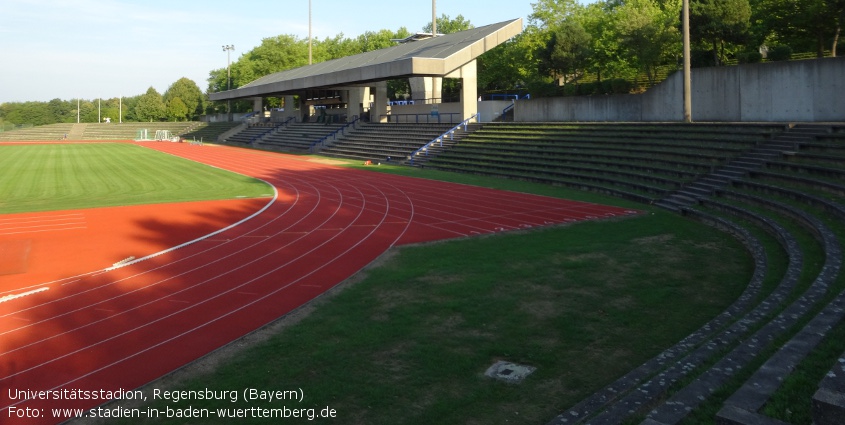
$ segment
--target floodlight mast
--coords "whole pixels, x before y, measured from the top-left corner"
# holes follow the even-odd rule
[[[222,50],[227,52],[227,90],[231,90],[230,62],[230,52],[235,49],[233,45],[222,45]],[[233,121],[233,117],[231,109],[231,99],[227,99],[227,108],[228,120],[229,122]]]
[[[691,83],[691,67],[690,50],[689,5],[689,0],[683,0],[682,13],[683,22],[682,26],[683,36],[683,75],[684,85],[683,102],[684,108],[683,110],[684,122],[691,123],[692,119]]]
[[[309,0],[309,12],[308,10],[309,16],[309,51],[309,55],[308,57],[310,66],[312,63],[312,2],[313,1]]]
[[[432,37],[436,37],[437,35],[436,11],[436,0],[432,0]]]

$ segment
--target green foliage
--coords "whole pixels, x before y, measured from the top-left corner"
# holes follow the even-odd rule
[[[169,87],[163,96],[163,100],[167,106],[168,114],[167,112],[168,119],[176,121],[192,120],[202,114],[204,110],[205,96],[193,80],[183,77],[178,80]],[[177,99],[180,101],[182,105],[170,105]],[[172,114],[178,109],[179,113],[176,115]]]
[[[147,122],[160,121],[166,117],[166,108],[162,96],[152,87],[150,87],[145,94],[141,96],[135,108],[136,115],[139,120]]]
[[[793,53],[791,47],[784,45],[778,45],[771,47],[768,51],[767,58],[772,61],[783,61],[790,60]]]
[[[189,112],[189,108],[185,104],[178,96],[169,100],[166,104],[167,116],[168,120],[177,121],[185,121],[187,116]]]
[[[646,74],[650,84],[655,84],[657,75],[657,67],[671,61],[680,56],[681,52],[680,35],[677,29],[679,22],[677,11],[680,7],[680,2],[675,0],[658,3],[654,0],[630,0],[614,11],[618,14],[617,29],[620,40],[621,47],[627,51],[628,55],[641,71]]]
[[[750,26],[751,8],[748,0],[695,0],[690,2],[690,36],[692,42],[710,46],[714,57],[714,64],[723,65],[726,58],[726,44],[742,44],[748,39]]]
[[[741,52],[736,55],[737,61],[742,64],[757,63],[762,62],[762,53],[755,51],[750,51],[748,52]]]
[[[474,28],[470,21],[465,18],[461,15],[456,16],[456,19],[451,19],[447,14],[443,14],[436,19],[437,25],[437,30],[438,34],[450,34]],[[430,22],[423,27],[422,31],[428,33],[432,33],[432,26]]]
[[[539,72],[543,74],[563,78],[564,83],[574,79],[586,66],[590,51],[589,46],[590,36],[579,23],[572,20],[568,20],[561,23],[552,33],[544,48],[537,53],[539,60]]]

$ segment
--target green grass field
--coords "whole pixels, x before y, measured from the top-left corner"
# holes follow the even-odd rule
[[[207,200],[230,199],[237,197],[252,197],[269,196],[273,191],[268,185],[256,179],[217,169],[134,145],[117,143],[104,144],[58,144],[0,145],[0,214],[82,208]]]

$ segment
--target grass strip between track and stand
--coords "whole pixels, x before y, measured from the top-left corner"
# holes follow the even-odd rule
[[[264,183],[256,179],[164,154],[129,143],[104,143],[100,144],[44,144],[0,146],[0,214],[159,203],[263,197],[272,193],[272,189]]]
[[[196,372],[190,368],[173,378],[152,383],[150,387],[167,390],[242,390],[247,387],[268,390],[303,389],[304,402],[259,403],[207,401],[155,402],[159,409],[250,407],[336,409],[338,423],[396,424],[433,423],[543,423],[695,330],[734,301],[747,284],[754,267],[743,247],[733,238],[686,218],[608,196],[534,183],[382,165],[378,171],[645,209],[648,215],[398,248],[360,276],[356,283],[315,302],[306,318],[247,348],[240,349],[210,371]],[[538,370],[517,386],[484,378],[484,370],[499,359],[535,366]],[[148,423],[181,423],[185,420],[157,418]],[[267,423],[265,419],[239,419],[237,423]]]

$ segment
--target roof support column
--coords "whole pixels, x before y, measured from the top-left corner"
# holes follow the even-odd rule
[[[283,98],[284,106],[283,121],[286,121],[292,117],[296,118],[295,102],[294,95],[285,95]]]
[[[409,81],[412,97],[415,102],[434,103],[442,103],[442,77],[410,77]]]
[[[477,60],[472,60],[472,61],[461,67],[460,72],[462,80],[461,96],[462,114],[462,121],[468,119],[478,113],[478,108],[477,71]]]
[[[366,106],[368,106],[369,98],[369,87],[353,87],[348,90],[347,103],[347,120],[349,121],[353,120],[355,116],[361,117]]]
[[[263,97],[254,97],[253,100],[253,111],[257,113],[261,118],[264,118],[263,109]]]
[[[380,81],[375,84],[374,104],[372,109],[370,118],[371,122],[387,122],[388,105],[387,88],[387,81]]]

